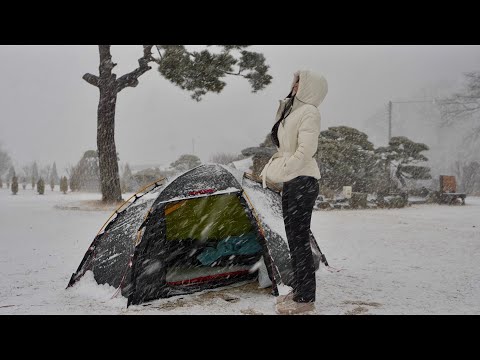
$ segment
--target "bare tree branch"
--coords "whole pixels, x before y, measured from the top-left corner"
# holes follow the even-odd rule
[[[464,89],[459,93],[455,94],[450,98],[441,100],[439,104],[441,108],[442,120],[442,126],[448,126],[457,121],[466,119],[473,114],[480,111],[480,72],[465,73],[466,83]]]
[[[450,125],[460,118],[464,118],[480,110],[480,98],[476,98],[472,96],[459,95],[457,94],[449,99],[441,100],[439,103],[442,109],[442,119],[443,125]]]
[[[96,76],[89,73],[88,73],[83,76],[83,79],[90,84],[97,87],[99,86],[99,78]]]
[[[136,87],[139,83],[138,78],[151,69],[152,68],[148,65],[150,62],[154,62],[158,63],[160,60],[153,57],[152,53],[152,49],[154,45],[144,45],[144,52],[143,57],[138,60],[139,64],[139,67],[131,72],[122,76],[116,81],[117,85],[117,92],[121,91],[127,87]]]
[[[471,131],[465,138],[466,141],[473,143],[476,139],[480,138],[480,126],[479,126],[475,128],[471,130]]]

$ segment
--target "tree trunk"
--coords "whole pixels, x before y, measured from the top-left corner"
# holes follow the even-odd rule
[[[144,52],[143,57],[139,59],[139,67],[133,71],[123,76],[117,80],[117,76],[112,71],[116,64],[112,62],[112,58],[110,50],[110,45],[98,45],[100,57],[99,76],[88,73],[83,76],[83,79],[90,84],[99,88],[100,94],[97,121],[97,145],[99,160],[101,189],[103,202],[117,202],[122,200],[119,173],[118,161],[114,137],[115,125],[115,114],[117,97],[118,93],[127,87],[136,87],[138,84],[138,78],[151,69],[148,63],[155,60],[152,56],[151,52],[153,45],[143,45]]]
[[[100,176],[102,197],[103,202],[117,202],[122,200],[120,186],[118,160],[114,136],[115,128],[115,112],[116,108],[117,94],[115,90],[111,91],[100,88],[100,98],[98,110],[97,137],[97,144],[99,159]]]
[[[117,154],[114,135],[115,133],[115,115],[117,96],[116,74],[111,73],[116,64],[112,62],[110,50],[110,45],[99,45],[100,59],[98,87],[100,91],[100,97],[98,109],[97,130],[97,146],[99,158],[100,176],[102,198],[103,202],[117,202],[122,200],[121,195]]]

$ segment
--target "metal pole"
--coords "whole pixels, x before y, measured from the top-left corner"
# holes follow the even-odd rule
[[[388,143],[389,143],[391,139],[392,125],[392,101],[389,101],[389,115],[388,132]]]

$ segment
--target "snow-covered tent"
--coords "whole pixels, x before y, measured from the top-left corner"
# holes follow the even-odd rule
[[[128,300],[128,305],[224,286],[237,282],[258,279],[259,269],[266,268],[272,287],[272,294],[278,297],[278,285],[291,285],[292,275],[288,246],[283,222],[280,195],[256,182],[245,177],[243,172],[223,165],[205,164],[188,171],[161,185],[157,182],[150,190],[135,196],[134,201],[121,211],[117,211],[114,218],[100,231],[89,248],[76,272],[72,276],[68,286],[72,286],[88,271],[92,271],[97,283],[115,286]],[[316,267],[326,261],[312,234],[310,234]]]

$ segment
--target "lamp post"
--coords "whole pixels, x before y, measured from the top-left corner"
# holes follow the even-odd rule
[[[389,101],[388,110],[389,115],[388,116],[388,143],[389,145],[392,135],[392,114],[393,104],[412,103],[431,103],[435,106],[437,100],[433,99],[431,100],[426,100],[398,101]]]
[[[389,101],[388,106],[388,144],[386,145],[389,145],[392,137],[392,116],[393,104],[419,103],[431,103],[435,106],[437,100],[433,99],[431,100],[422,100],[400,101]],[[389,162],[385,162],[385,171],[387,174],[388,181],[391,182],[390,166]]]
[[[195,136],[196,135],[192,136],[192,140],[191,147],[192,145],[192,150],[191,154],[199,157],[201,156],[197,155],[199,151],[200,145],[199,147],[200,143],[201,137],[197,135]]]
[[[393,105],[392,101],[389,101],[389,105],[388,107],[389,111],[389,115],[388,120],[389,118],[388,125],[388,144],[389,144],[391,139],[392,121],[392,105]]]

